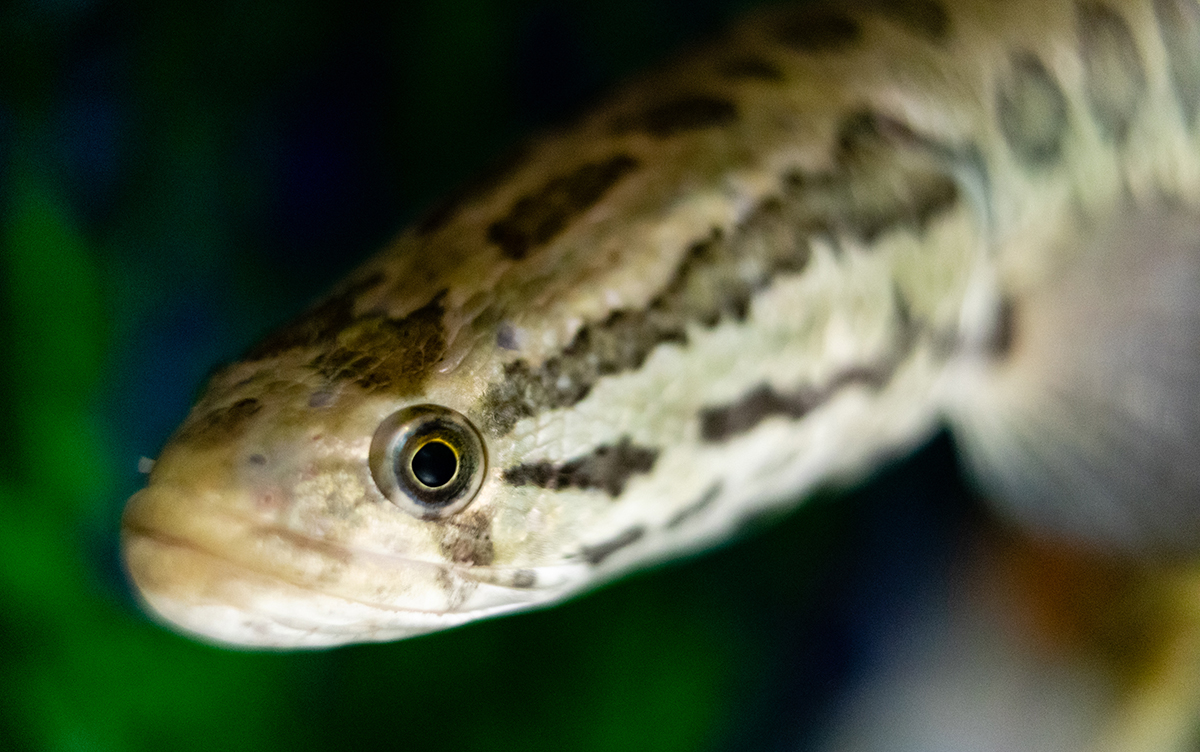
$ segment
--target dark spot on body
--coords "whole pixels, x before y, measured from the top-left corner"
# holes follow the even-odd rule
[[[368,391],[384,391],[399,396],[417,394],[444,354],[446,345],[442,321],[444,312],[442,304],[446,291],[441,291],[428,304],[399,319],[390,319],[378,314],[359,318],[337,334],[335,345],[312,360],[309,365],[329,381],[348,381]]]
[[[519,344],[516,331],[514,327],[507,323],[503,323],[497,328],[496,339],[496,345],[502,349],[514,351],[519,350]]]
[[[806,53],[827,52],[843,49],[857,43],[861,36],[861,30],[858,23],[851,17],[841,12],[828,10],[804,11],[783,20],[776,30],[777,39],[791,49]]]
[[[179,435],[180,440],[201,444],[222,443],[242,434],[251,420],[263,407],[259,400],[252,398],[245,398],[225,407],[215,409],[199,417],[184,424]]]
[[[643,526],[636,526],[626,530],[612,539],[595,545],[582,547],[581,554],[586,561],[593,566],[598,565],[614,553],[640,540],[646,534]]]
[[[488,429],[499,436],[508,432],[517,421],[543,410],[572,406],[583,400],[601,377],[639,369],[655,347],[665,344],[687,345],[686,327],[690,321],[711,328],[727,317],[741,322],[748,314],[750,297],[777,272],[802,269],[810,256],[808,246],[788,226],[778,202],[768,202],[745,223],[740,234],[732,243],[719,232],[691,245],[665,289],[643,310],[616,310],[603,321],[584,325],[563,350],[535,369],[522,359],[506,365],[503,380],[490,386],[484,398]]]
[[[780,68],[773,63],[765,59],[757,57],[744,56],[729,59],[719,66],[719,73],[728,78],[739,80],[756,80],[768,82],[780,82],[784,79],[784,75]]]
[[[523,196],[514,203],[506,216],[490,224],[487,235],[489,241],[498,245],[505,256],[520,261],[532,250],[550,241],[566,228],[570,221],[590,208],[615,184],[639,165],[637,160],[625,154],[619,154],[606,160],[584,164],[570,172],[553,178],[535,192]]]
[[[630,310],[617,310],[598,326],[584,326],[564,351],[567,360],[579,361],[585,358],[595,365],[596,376],[604,376],[639,369],[653,348],[664,342],[686,343],[686,336],[681,327],[672,327],[668,322],[658,325],[648,322],[646,313]]]
[[[535,586],[537,582],[537,575],[535,571],[529,570],[518,570],[513,574],[512,583],[512,587],[517,588],[531,588]]]
[[[722,485],[719,481],[711,485],[697,500],[687,505],[672,516],[665,525],[666,529],[674,529],[704,511],[719,497],[722,490]]]
[[[718,442],[749,431],[768,417],[779,415],[794,419],[803,417],[820,403],[820,393],[813,389],[804,389],[788,394],[780,394],[768,385],[764,384],[757,387],[745,396],[731,404],[706,408],[700,414],[701,438],[707,442]]]
[[[545,410],[572,406],[586,398],[595,383],[603,377],[639,369],[656,347],[669,344],[687,346],[689,324],[712,328],[724,321],[743,322],[749,317],[753,297],[781,274],[803,272],[810,258],[812,236],[844,233],[869,243],[887,231],[906,227],[921,232],[936,215],[958,204],[958,187],[939,161],[929,159],[928,147],[897,146],[897,138],[879,133],[880,117],[858,112],[846,118],[834,146],[836,167],[827,173],[792,175],[785,179],[783,196],[765,198],[731,233],[716,228],[687,248],[662,290],[641,309],[619,309],[603,320],[585,324],[565,347],[536,367],[522,358],[505,365],[502,378],[488,386],[482,405],[486,429],[495,436],[506,435],[517,422]]]
[[[638,368],[655,346],[670,341],[685,344],[686,336],[681,325],[649,311],[622,311],[613,312],[605,321],[584,326],[561,353],[548,359],[539,368],[533,368],[523,359],[505,365],[503,379],[489,386],[484,398],[487,429],[498,436],[507,433],[516,422],[541,410],[567,407],[582,401],[589,393],[593,384],[603,376]]]
[[[274,357],[293,349],[308,347],[332,341],[340,331],[353,321],[355,304],[358,298],[381,284],[386,277],[378,271],[360,280],[351,281],[311,308],[291,323],[269,335],[245,354],[245,360],[252,361]]]
[[[699,414],[701,440],[707,442],[721,442],[750,431],[767,418],[779,416],[794,420],[803,418],[832,399],[845,388],[856,386],[877,390],[886,386],[899,366],[914,346],[919,323],[913,321],[905,299],[897,293],[895,297],[896,321],[893,345],[890,351],[873,363],[850,367],[834,375],[833,379],[821,386],[806,385],[787,392],[780,392],[767,384],[761,384],[733,403],[705,408]]]
[[[1085,91],[1091,112],[1102,135],[1109,141],[1120,144],[1126,140],[1131,125],[1145,96],[1147,85],[1144,69],[1132,31],[1122,16],[1107,5],[1095,2],[1082,2],[1077,5],[1077,16],[1080,50],[1084,71]]]
[[[1044,167],[1052,165],[1059,160],[1068,125],[1067,102],[1061,89],[1051,74],[1037,57],[1027,52],[1018,52],[1011,57],[1011,72],[1001,83],[997,92],[997,114],[999,126],[1007,144],[1017,158],[1028,167]]]
[[[869,148],[880,140],[881,134],[879,123],[882,117],[870,110],[853,111],[841,119],[836,130],[835,141],[835,154],[838,161],[843,162],[850,158],[857,152]]]
[[[934,42],[944,42],[950,35],[950,17],[945,7],[935,0],[865,0],[865,4],[868,9],[877,11],[883,16]]]
[[[475,566],[485,566],[491,564],[494,559],[494,547],[491,531],[491,516],[483,510],[475,510],[464,514],[447,518],[443,524],[439,547],[443,555],[457,564],[465,564]]]
[[[903,227],[923,232],[932,219],[956,205],[959,199],[958,185],[942,166],[930,160],[924,152],[931,148],[926,144],[914,145],[921,138],[897,122],[870,112],[855,112],[844,118],[837,132],[836,167],[833,172],[809,174],[796,172],[786,178],[798,212],[804,214],[811,229],[824,234],[844,234],[870,245],[886,232]]]
[[[315,409],[319,409],[327,407],[333,403],[335,399],[334,393],[329,390],[322,389],[314,392],[310,395],[308,402],[309,407]]]
[[[257,453],[253,453],[247,459],[248,463],[255,466],[265,466],[267,463],[267,458],[263,454]]]
[[[996,325],[989,342],[989,349],[994,357],[1003,358],[1012,352],[1017,334],[1017,320],[1015,302],[1010,298],[1003,298],[1000,303],[997,313]]]
[[[503,473],[504,481],[515,486],[531,485],[552,490],[571,488],[586,490],[603,490],[615,499],[621,494],[626,484],[633,475],[651,472],[658,455],[658,450],[634,445],[628,437],[624,437],[615,445],[602,445],[589,454],[558,464],[545,461],[517,465],[506,469]]]
[[[618,132],[645,131],[656,137],[663,138],[688,131],[726,125],[736,121],[738,117],[737,107],[733,102],[725,98],[702,94],[688,94],[656,104],[649,109],[636,115],[620,118],[615,125]]]
[[[518,360],[504,365],[502,380],[490,384],[484,398],[486,416],[486,428],[494,435],[501,436],[509,432],[517,422],[524,418],[533,416],[539,409],[549,409],[574,403],[554,381],[548,378],[549,360],[542,368],[534,369],[524,360]],[[585,390],[575,401],[582,399],[587,394]]]
[[[446,597],[447,611],[454,611],[461,607],[478,587],[480,583],[464,577],[450,568],[439,567],[435,575],[436,581]]]
[[[1167,54],[1172,86],[1186,125],[1190,128],[1195,126],[1197,115],[1200,110],[1200,6],[1193,0],[1154,0],[1154,7],[1159,29]]]
[[[418,235],[428,235],[442,228],[469,203],[484,198],[514,174],[526,161],[531,150],[527,143],[511,149],[503,154],[472,179],[462,184],[427,211],[415,228]]]

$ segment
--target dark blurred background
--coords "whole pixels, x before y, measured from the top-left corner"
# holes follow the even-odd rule
[[[804,749],[849,681],[870,667],[879,632],[922,594],[937,593],[963,493],[944,439],[860,491],[815,499],[794,515],[760,524],[733,546],[615,584],[561,607],[398,643],[303,654],[238,653],[196,644],[150,623],[130,600],[116,549],[123,501],[142,484],[137,459],[155,456],[213,364],[234,358],[269,328],[287,319],[439,197],[522,136],[565,119],[618,80],[718,31],[751,0],[621,0],[551,3],[516,0],[418,0],[382,5],[311,0],[178,3],[88,0],[11,0],[0,5],[0,556],[0,750],[234,750],[390,748],[416,750]]]

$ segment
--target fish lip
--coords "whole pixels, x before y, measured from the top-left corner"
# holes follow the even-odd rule
[[[361,599],[350,598],[280,574],[265,568],[255,567],[198,544],[187,537],[170,533],[157,528],[122,520],[122,552],[126,551],[133,540],[140,539],[151,541],[162,548],[176,548],[216,561],[229,567],[265,579],[273,580],[291,587],[386,611],[401,613],[439,613],[428,609],[408,609]],[[247,526],[256,535],[268,534],[277,536],[297,548],[326,548],[335,545],[277,526]],[[405,564],[435,568],[443,572],[460,571],[460,568],[430,561],[357,550],[352,548],[344,548],[346,556],[378,557]],[[131,581],[138,585],[138,579],[126,562],[126,571]]]
[[[456,612],[409,608],[366,601],[332,593],[236,562],[180,537],[127,525],[123,548],[125,568],[136,598],[154,620],[201,641],[222,647],[246,650],[278,650],[332,647],[348,643],[393,640],[448,628],[529,605],[520,601],[493,607]],[[182,552],[186,557],[214,562],[222,588],[268,588],[275,599],[251,598],[244,607],[201,592],[180,596],[143,579],[129,560],[130,551],[148,545],[158,549],[157,555]],[[314,595],[325,604],[336,602],[378,616],[378,624],[364,624],[363,619],[321,620],[319,611],[309,611],[307,616],[289,617],[273,610],[272,603],[281,608],[292,602],[311,603]],[[398,627],[395,616],[405,617]]]
[[[224,510],[210,515],[223,517],[239,525],[254,537],[270,536],[286,542],[295,549],[316,550],[338,558],[356,558],[391,562],[401,565],[437,568],[442,574],[452,574],[473,582],[524,592],[533,592],[563,589],[569,582],[586,580],[587,567],[577,562],[566,561],[560,564],[541,566],[508,565],[504,566],[478,565],[403,556],[383,551],[360,548],[313,537],[277,524],[263,524],[244,514]],[[164,546],[171,545],[201,553],[235,567],[326,595],[330,593],[263,568],[255,567],[228,557],[210,547],[201,546],[185,534],[176,534],[160,525],[148,524],[139,520],[140,506],[148,502],[138,500],[153,494],[168,493],[151,485],[134,494],[127,503],[121,520],[122,552],[126,547],[126,541],[137,536],[153,540]],[[538,574],[538,584],[530,587],[506,585],[503,573],[530,571]],[[434,613],[420,609],[400,609],[380,605],[391,610],[407,610]],[[364,601],[357,601],[369,605],[377,605]]]
[[[325,586],[317,579],[298,578],[226,553],[220,537],[210,546],[202,533],[198,540],[164,502],[169,503],[179,489],[159,487],[143,489],[130,500],[122,519],[122,562],[136,599],[156,621],[206,643],[239,649],[271,650],[331,647],[346,643],[393,640],[449,628],[492,616],[552,603],[579,586],[577,566],[537,568],[476,566],[408,558],[382,552],[339,546],[338,557],[372,559],[384,565],[421,571],[418,582],[432,582],[444,577],[460,580],[469,588],[461,601],[448,600],[445,607],[407,607],[394,602],[379,602]],[[220,507],[196,511],[213,519],[226,518],[252,539],[270,535],[299,551],[316,550],[328,556],[333,544]],[[539,572],[534,587],[514,587],[512,573],[522,568]]]
[[[152,484],[133,495],[128,502],[121,519],[122,552],[127,548],[128,541],[138,537],[154,541],[163,546],[172,546],[201,554],[239,569],[325,595],[334,595],[300,580],[290,578],[264,567],[256,567],[242,560],[234,559],[214,547],[202,545],[185,533],[174,532],[171,525],[148,523],[139,518],[146,514],[143,509],[152,503],[148,499],[154,496],[169,496],[172,492]],[[434,567],[444,573],[461,573],[463,567],[432,560],[408,557],[369,549],[363,549],[310,536],[282,525],[262,522],[249,515],[226,509],[195,511],[193,518],[204,516],[225,520],[241,529],[250,538],[271,537],[284,542],[295,550],[317,551],[332,558],[343,559],[360,558],[393,562],[402,566]],[[365,601],[356,601],[379,608],[390,607]]]

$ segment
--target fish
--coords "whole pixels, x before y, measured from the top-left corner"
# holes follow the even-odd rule
[[[123,512],[121,554],[136,595],[155,618],[201,640],[234,647],[297,649],[399,639],[554,603],[652,563],[714,546],[766,511],[801,506],[819,490],[851,486],[948,428],[967,471],[999,516],[1038,536],[1141,561],[1189,561],[1200,546],[1200,286],[1200,7],[1195,0],[1041,1],[862,0],[759,10],[720,39],[622,88],[571,124],[532,140],[442,202],[305,312],[217,371]]]

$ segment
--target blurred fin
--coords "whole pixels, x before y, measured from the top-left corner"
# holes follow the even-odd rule
[[[1178,206],[1161,205],[1149,209],[1127,206],[1102,219],[1078,216],[1053,251],[1063,262],[1047,282],[1016,293],[1006,302],[994,349],[967,367],[947,411],[962,456],[980,486],[1001,512],[1036,530],[1106,549],[1142,555],[1174,557],[1200,554],[1200,214]]]

